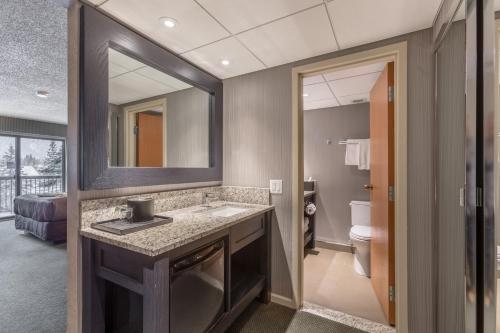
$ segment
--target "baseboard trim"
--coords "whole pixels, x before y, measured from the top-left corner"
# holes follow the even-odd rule
[[[333,250],[337,251],[350,253],[354,253],[354,248],[352,245],[341,243],[332,242],[316,238],[316,239],[315,243],[316,247]]]
[[[292,309],[296,309],[294,301],[291,299],[277,294],[271,293],[271,302],[287,307]]]

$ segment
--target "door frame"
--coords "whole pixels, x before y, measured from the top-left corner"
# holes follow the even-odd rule
[[[129,133],[133,133],[133,128],[135,125],[135,117],[137,113],[149,111],[153,108],[162,107],[163,127],[163,166],[167,168],[167,102],[166,97],[154,100],[126,106],[123,108],[124,116],[124,141],[125,161],[127,168],[136,164],[136,139]]]
[[[303,259],[304,255],[303,238],[303,203],[304,197],[303,190],[304,168],[303,164],[304,156],[303,137],[302,78],[318,72],[334,71],[382,61],[394,62],[395,86],[395,186],[395,261],[396,281],[395,285],[396,293],[396,328],[398,332],[404,333],[408,332],[408,306],[407,237],[407,42],[405,41],[381,47],[292,68],[292,231],[292,265],[291,269],[293,296],[292,304],[297,310],[303,306],[303,291],[304,270]]]

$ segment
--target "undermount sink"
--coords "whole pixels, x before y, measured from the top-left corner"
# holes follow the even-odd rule
[[[223,207],[209,208],[205,208],[207,209],[197,211],[197,213],[202,213],[218,217],[230,217],[237,214],[242,213],[250,209],[250,208],[239,207],[235,206],[221,206]]]

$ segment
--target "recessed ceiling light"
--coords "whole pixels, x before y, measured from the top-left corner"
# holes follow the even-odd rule
[[[222,61],[221,59],[221,64],[225,66],[228,66],[230,63],[231,62],[227,59],[223,59]]]
[[[177,21],[175,19],[168,17],[160,17],[159,19],[162,24],[166,27],[169,28],[173,28],[177,25]]]
[[[306,93],[305,94],[304,92],[303,97],[308,97],[310,95]]]
[[[47,98],[49,95],[48,91],[40,90],[39,89],[36,93],[36,96],[42,98]]]

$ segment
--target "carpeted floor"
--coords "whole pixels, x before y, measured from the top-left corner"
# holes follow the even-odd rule
[[[254,302],[249,307],[236,321],[229,329],[227,333],[305,333],[363,333],[363,331],[315,315],[304,311],[296,311],[273,303],[266,305],[260,303]]]
[[[0,331],[7,333],[29,333],[33,332],[42,333],[48,332],[53,333],[66,332],[66,244],[53,245],[15,230],[13,221],[2,221],[0,225]]]

